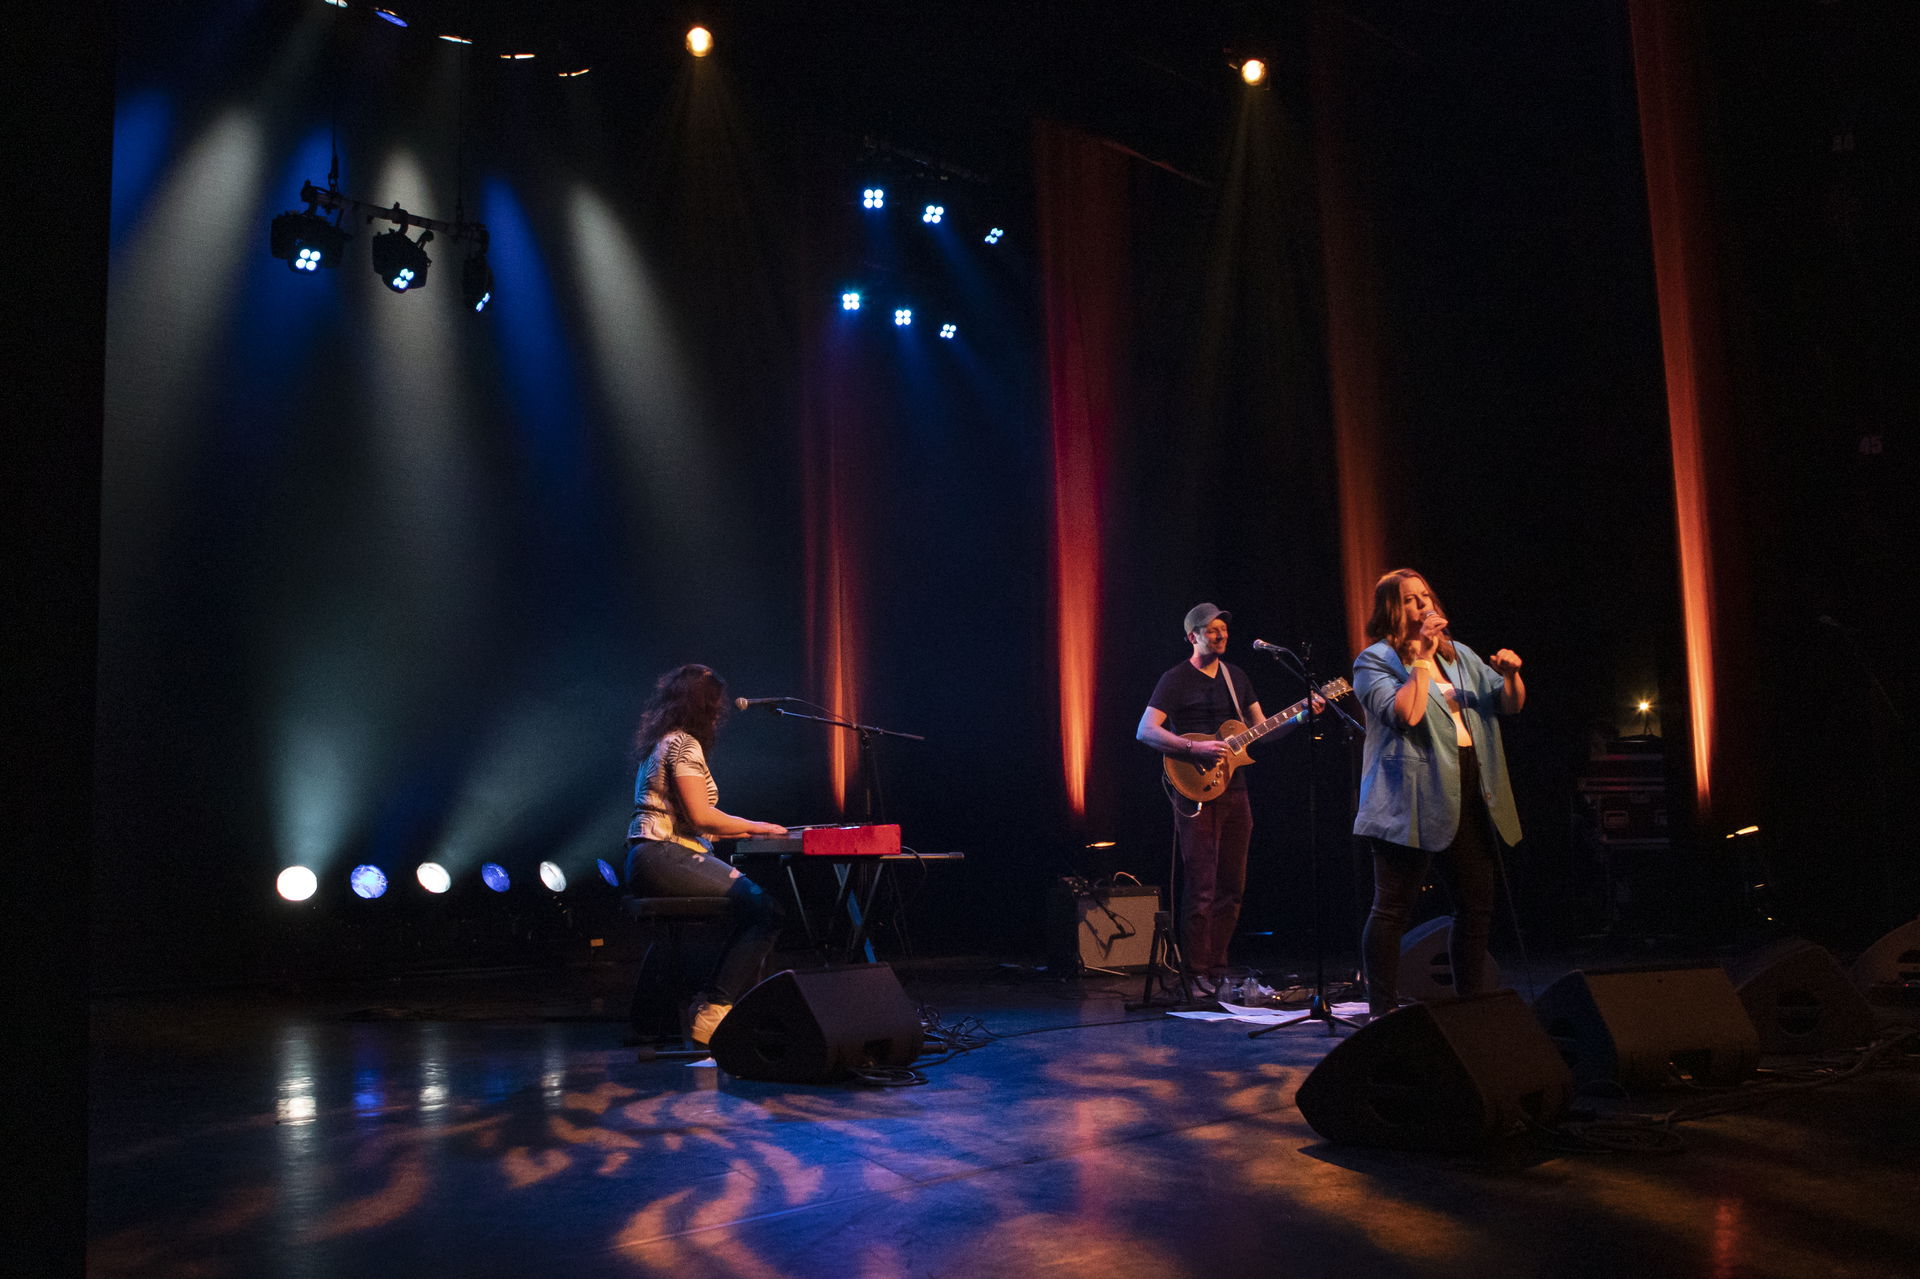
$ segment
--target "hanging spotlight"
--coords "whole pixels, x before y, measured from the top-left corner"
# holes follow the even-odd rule
[[[703,58],[711,51],[713,44],[713,36],[707,28],[696,25],[689,30],[685,38],[685,47],[695,58]]]
[[[1244,83],[1250,86],[1259,86],[1265,82],[1268,72],[1267,62],[1257,57],[1248,57],[1241,63],[1239,70]]]
[[[868,187],[863,190],[863,207],[870,210],[878,210],[885,208],[885,193],[884,188],[876,187]]]
[[[923,209],[922,222],[930,225],[940,224],[944,217],[945,210],[943,205],[929,204]]]
[[[957,334],[957,326],[952,323],[947,323],[942,325],[938,335],[941,339],[953,339]]]
[[[843,311],[856,311],[860,309],[862,300],[860,292],[855,291],[846,291],[841,294],[841,304]]]
[[[405,224],[374,237],[370,245],[373,270],[392,292],[402,293],[424,287],[431,261],[423,246],[434,238],[431,230],[423,231],[417,241],[407,238]]]
[[[370,864],[365,864],[355,867],[349,877],[350,886],[355,894],[362,899],[374,899],[383,895],[388,887],[388,880],[385,874],[377,867]]]
[[[484,249],[466,259],[462,272],[462,287],[464,300],[469,309],[477,313],[483,311],[490,305],[493,286],[493,275],[487,262],[486,253]]]
[[[311,272],[323,268],[333,269],[339,265],[347,236],[337,225],[309,209],[304,212],[289,211],[275,217],[270,226],[270,246],[273,257],[286,261],[290,270]]]
[[[305,901],[317,891],[317,878],[309,867],[293,866],[285,869],[277,876],[276,885],[278,893],[287,901]]]
[[[912,311],[908,308],[898,308],[893,312],[894,325],[902,327],[910,326],[912,322]]]

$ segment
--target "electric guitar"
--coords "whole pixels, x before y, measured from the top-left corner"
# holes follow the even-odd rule
[[[1249,727],[1235,720],[1224,721],[1216,734],[1190,733],[1181,735],[1191,741],[1219,740],[1227,744],[1227,752],[1211,768],[1203,769],[1185,758],[1163,757],[1166,779],[1181,795],[1195,802],[1209,802],[1225,791],[1235,769],[1254,763],[1245,751],[1253,741],[1283,726],[1290,720],[1308,709],[1309,699],[1303,700]],[[1318,696],[1327,701],[1337,700],[1351,692],[1351,685],[1344,679],[1336,679],[1319,686]]]

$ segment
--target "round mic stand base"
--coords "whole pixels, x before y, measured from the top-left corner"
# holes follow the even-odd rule
[[[1249,1032],[1248,1038],[1257,1038],[1273,1031],[1291,1027],[1305,1022],[1316,1021],[1325,1024],[1325,1034],[1330,1037],[1337,1035],[1336,1025],[1344,1025],[1357,1030],[1363,1023],[1335,1014],[1322,991],[1317,991],[1311,996],[1308,1009],[1298,1015]]]

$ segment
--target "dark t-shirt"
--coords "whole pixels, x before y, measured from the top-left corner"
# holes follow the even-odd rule
[[[1257,697],[1244,670],[1223,661],[1219,665],[1225,677],[1204,675],[1188,661],[1183,661],[1160,676],[1148,704],[1151,708],[1161,710],[1167,717],[1166,728],[1178,734],[1194,733],[1215,734],[1223,721],[1234,720],[1249,723]],[[1223,678],[1231,678],[1240,702],[1239,711],[1235,707]],[[1236,770],[1228,788],[1244,787],[1246,783],[1242,773]]]

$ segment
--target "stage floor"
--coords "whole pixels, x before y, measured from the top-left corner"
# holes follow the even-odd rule
[[[1392,1275],[1913,1276],[1920,1263],[1920,1070],[1907,1055],[1828,1086],[1677,1128],[1685,1149],[1667,1154],[1549,1154],[1495,1168],[1475,1159],[1329,1146],[1293,1108],[1294,1091],[1332,1042],[1315,1026],[1248,1039],[1245,1026],[1124,1012],[1138,979],[1054,981],[986,961],[946,961],[907,972],[907,990],[953,1024],[972,1019],[1002,1039],[927,1068],[923,1087],[805,1086],[735,1081],[709,1066],[640,1061],[622,1042],[623,972],[610,968],[412,978],[369,985],[101,998],[92,1005],[88,1274],[99,1276],[647,1275],[768,1277]],[[1687,1098],[1664,1094],[1639,1107],[1660,1112]]]

